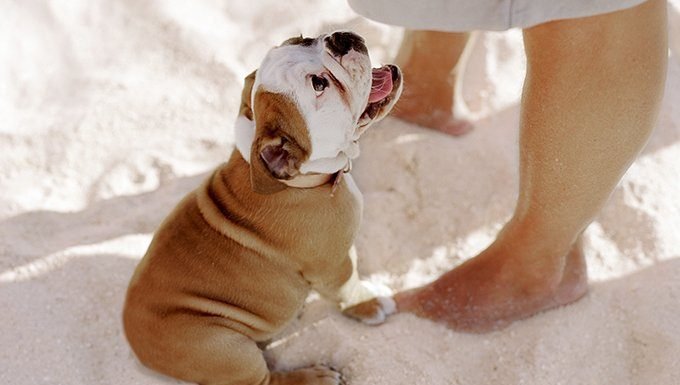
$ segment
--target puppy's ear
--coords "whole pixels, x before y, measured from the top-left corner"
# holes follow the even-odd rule
[[[244,86],[242,91],[240,108],[239,111],[239,116],[245,116],[249,120],[253,121],[253,112],[251,104],[251,100],[252,90],[255,80],[257,70],[254,71],[244,78]]]
[[[280,137],[271,137],[267,136],[255,141],[251,151],[250,164],[251,185],[254,191],[261,194],[270,194],[278,192],[286,188],[286,185],[281,180],[289,179],[298,174],[300,164],[299,157],[295,155],[299,152],[299,147],[293,142],[289,142],[286,138]]]
[[[256,125],[255,139],[251,148],[250,161],[251,182],[253,191],[264,194],[271,194],[283,190],[286,186],[281,180],[291,179],[299,174],[300,165],[309,158],[311,150],[311,144],[305,121],[294,102],[288,96],[259,90],[255,97],[254,114]]]

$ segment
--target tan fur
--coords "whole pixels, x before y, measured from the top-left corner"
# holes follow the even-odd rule
[[[209,385],[339,385],[343,383],[339,373],[327,367],[317,366],[285,372],[270,372],[258,346],[272,338],[296,317],[311,289],[345,307],[376,296],[374,291],[358,278],[352,246],[361,218],[361,197],[351,177],[331,178],[331,174],[319,174],[321,182],[300,188],[292,188],[318,179],[312,174],[300,175],[300,165],[309,159],[312,152],[310,134],[305,120],[291,96],[269,92],[263,86],[256,90],[251,103],[256,76],[254,71],[245,80],[238,121],[254,121],[255,130],[249,153],[243,145],[199,187],[184,198],[160,226],[130,282],[123,313],[123,323],[127,339],[139,360],[148,367],[175,378]],[[394,302],[385,300],[375,307],[347,314],[369,323],[382,323]],[[400,77],[388,100],[372,120],[377,121],[388,113],[401,92]],[[352,37],[342,33],[339,39]]]
[[[306,125],[304,119],[289,97],[279,94],[258,90],[255,95],[255,108],[254,113],[256,125],[255,141],[252,146],[250,157],[252,186],[255,192],[270,194],[283,190],[286,185],[274,177],[264,164],[260,155],[266,145],[279,145],[283,147],[290,153],[291,163],[284,171],[288,177],[294,177],[299,171],[300,164],[309,158],[311,150],[311,145]],[[285,145],[281,141],[285,139]]]
[[[182,200],[160,227],[130,283],[123,315],[125,332],[132,349],[143,364],[162,373],[184,380],[207,384],[336,384],[340,381],[329,368],[315,367],[286,373],[269,371],[257,343],[269,340],[297,315],[311,287],[332,300],[338,300],[338,290],[351,278],[353,267],[348,253],[358,227],[361,205],[343,180],[332,195],[330,184],[311,189],[294,189],[275,181],[262,167],[256,151],[264,144],[285,135],[294,147],[293,152],[302,161],[308,156],[309,146],[303,120],[280,95],[258,91],[255,115],[259,123],[251,161],[261,169],[255,172],[237,151],[198,188]],[[251,182],[276,185],[277,194],[259,194],[252,190]],[[246,90],[253,85],[246,79],[241,114],[253,116]]]
[[[241,96],[241,102],[239,110],[239,115],[244,116],[252,122],[254,118],[250,99],[253,86],[255,81],[257,69],[244,78],[244,85]]]
[[[269,373],[256,342],[266,341],[288,324],[299,311],[311,287],[332,299],[353,271],[348,255],[358,224],[359,206],[343,182],[332,197],[329,184],[313,189],[286,189],[278,194],[266,195],[254,193],[250,188],[249,166],[238,152],[234,152],[228,163],[222,166],[198,189],[187,196],[162,224],[130,284],[124,314],[124,324],[127,337],[138,358],[151,368],[181,379],[209,384],[267,384]]]

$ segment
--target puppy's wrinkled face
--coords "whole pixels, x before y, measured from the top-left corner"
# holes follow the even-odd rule
[[[376,69],[372,69],[366,45],[361,37],[351,32],[336,32],[314,38],[294,37],[269,51],[256,73],[250,96],[256,128],[251,157],[251,165],[254,156],[260,158],[272,176],[278,179],[289,179],[300,173],[331,173],[342,169],[350,159],[358,155],[357,139],[369,125],[385,117],[401,93],[401,73],[397,66],[389,65]]]

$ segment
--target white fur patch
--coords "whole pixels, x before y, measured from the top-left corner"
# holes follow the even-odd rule
[[[363,214],[363,196],[361,192],[353,178],[350,173],[344,174],[345,182],[349,191],[355,199],[359,205],[359,211],[361,216],[360,221],[362,220]],[[356,260],[353,261],[356,267]],[[354,245],[352,248],[354,249]]]
[[[348,160],[359,155],[356,133],[357,122],[366,106],[371,87],[372,75],[370,59],[367,54],[351,50],[341,58],[335,57],[327,51],[323,36],[319,36],[312,45],[283,45],[269,51],[257,72],[252,93],[261,88],[267,91],[288,95],[295,103],[304,119],[308,129],[311,145],[311,152],[309,158],[300,168],[301,173],[334,173],[346,167]],[[246,144],[250,130],[238,127],[242,122],[237,121],[237,140],[237,146],[242,153],[250,148]],[[311,80],[313,76],[327,78],[329,86],[321,92],[314,91]]]
[[[346,283],[340,288],[339,293],[342,308],[344,309],[379,296],[391,296],[392,292],[390,288],[381,284],[359,279],[358,273],[356,268],[357,264],[357,255],[355,247],[353,245],[349,251],[349,256],[351,260],[353,269],[350,277]]]
[[[304,174],[309,173],[314,173],[331,174],[343,169],[347,165],[348,161],[348,157],[345,154],[341,153],[335,158],[325,158],[313,160],[309,160],[301,165],[300,172]]]
[[[370,325],[376,325],[384,323],[389,315],[396,313],[396,302],[390,297],[379,297],[375,299],[380,304],[380,311],[378,311],[374,317],[370,318],[365,318],[361,319],[361,322]]]

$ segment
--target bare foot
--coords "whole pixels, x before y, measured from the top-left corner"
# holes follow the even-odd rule
[[[462,116],[464,108],[460,100],[456,101],[458,75],[463,73],[465,61],[463,53],[469,37],[468,33],[448,33],[429,31],[406,31],[395,61],[401,68],[403,72],[405,85],[403,93],[399,101],[393,110],[392,115],[410,123],[437,130],[452,135],[462,135],[472,130],[472,124]]]
[[[394,110],[391,115],[407,122],[415,124],[419,126],[436,130],[454,136],[460,136],[472,131],[473,125],[468,120],[455,118],[451,110],[434,110],[427,112],[421,112],[426,110],[421,110],[417,112],[406,108]]]
[[[463,135],[472,130],[473,126],[468,120],[456,116],[454,109],[455,85],[455,75],[451,74],[437,82],[427,78],[429,76],[412,74],[408,84],[392,112],[391,115],[410,123],[416,124],[423,127],[437,130],[450,135],[458,136]],[[403,71],[409,71],[408,67]],[[406,77],[408,73],[404,72]]]
[[[502,328],[514,321],[528,317],[545,310],[570,303],[582,297],[587,291],[587,277],[586,266],[580,238],[563,257],[556,258],[552,255],[541,255],[528,253],[516,254],[522,247],[502,246],[500,242],[496,242],[478,256],[462,264],[430,284],[420,288],[396,294],[394,298],[399,312],[410,312],[422,317],[443,323],[455,330],[482,333]]]

